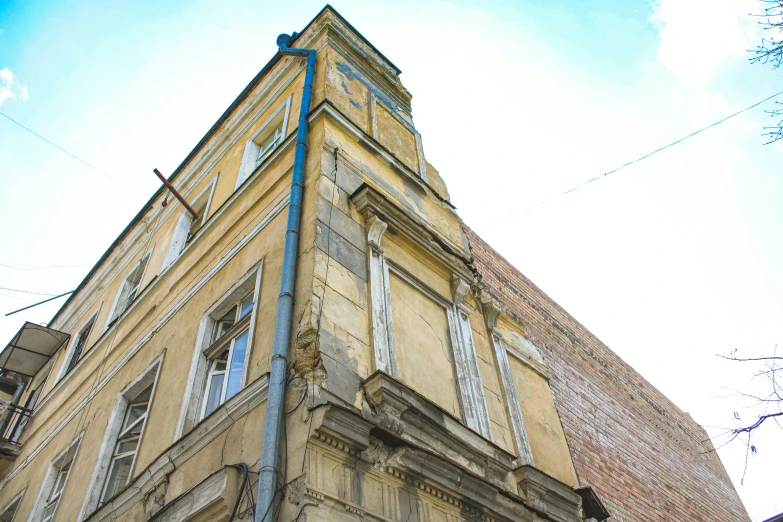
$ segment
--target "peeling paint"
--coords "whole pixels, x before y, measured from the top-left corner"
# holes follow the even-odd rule
[[[379,99],[394,110],[400,110],[398,106],[387,96],[370,82],[358,73],[352,70],[351,67],[343,62],[337,61],[336,64],[337,69],[350,81],[357,80],[364,85]]]

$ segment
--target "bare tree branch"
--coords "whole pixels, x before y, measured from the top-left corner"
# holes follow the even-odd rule
[[[772,419],[774,424],[779,428],[783,429],[783,424],[779,421],[783,419],[783,388],[777,371],[783,372],[783,365],[778,361],[783,361],[783,357],[777,356],[777,345],[775,345],[771,355],[759,357],[737,357],[737,349],[732,350],[729,356],[717,355],[723,359],[734,362],[754,362],[761,363],[762,370],[756,373],[753,378],[762,377],[764,382],[768,383],[769,387],[765,393],[749,393],[727,388],[738,396],[753,400],[751,407],[756,409],[757,418],[754,422],[741,424],[740,427],[730,428],[717,428],[723,431],[714,438],[714,450],[720,449],[738,440],[742,441],[745,446],[745,460],[741,483],[742,485],[748,469],[750,456],[757,454],[757,448],[752,442],[752,437],[767,419]],[[742,421],[739,413],[735,411],[734,416],[735,421]],[[781,8],[783,10],[783,0],[780,0]]]
[[[753,15],[762,19],[759,23],[765,32],[765,36],[755,50],[750,51],[755,55],[749,59],[750,63],[770,64],[773,69],[778,69],[783,63],[783,0],[760,0],[763,6],[764,12],[759,14]],[[771,117],[776,119],[781,118],[777,125],[763,128],[767,131],[761,135],[769,138],[768,144],[783,139],[783,108],[777,108],[767,112]]]
[[[779,360],[783,361],[783,357],[774,356],[770,357],[746,358],[739,358],[731,356],[727,356],[716,354],[719,357],[727,360],[743,362],[748,361],[762,361],[775,360]]]

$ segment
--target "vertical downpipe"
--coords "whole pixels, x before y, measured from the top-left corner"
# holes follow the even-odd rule
[[[256,522],[272,522],[275,510],[273,506],[276,495],[280,460],[279,450],[284,408],[288,348],[290,343],[300,224],[308,128],[308,115],[310,111],[313,79],[316,61],[316,51],[288,47],[291,36],[283,34],[277,38],[280,55],[307,57],[307,65],[300,109],[286,233],[282,271],[269,384],[267,407],[264,428],[255,518]]]

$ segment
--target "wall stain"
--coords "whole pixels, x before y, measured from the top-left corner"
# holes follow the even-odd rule
[[[352,70],[349,65],[339,61],[335,62],[338,71],[340,72],[350,81],[357,80],[368,88],[376,97],[395,110],[399,110],[399,108],[391,99],[378,89],[375,86],[360,75]]]

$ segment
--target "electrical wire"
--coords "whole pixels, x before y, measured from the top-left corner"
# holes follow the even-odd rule
[[[248,481],[249,473],[248,465],[243,462],[239,462],[241,463],[228,465],[232,467],[239,469],[243,474],[242,484],[240,488],[233,508],[228,522],[233,522],[237,516],[239,508],[244,496],[246,495],[246,489]]]
[[[71,265],[57,265],[37,267],[18,267],[4,264],[0,263],[0,267],[3,267],[16,270],[29,271],[49,269],[58,268],[67,268],[87,266],[94,263],[90,263]]]
[[[12,291],[17,292],[35,295],[37,295],[49,297],[53,297],[59,295],[57,294],[53,294],[36,292],[24,290],[8,288],[6,287],[0,287],[0,290]]]
[[[540,201],[520,211],[511,214],[491,223],[478,227],[478,229],[486,229],[543,205],[555,199],[566,195],[595,181],[603,178],[650,157],[664,150],[682,142],[700,133],[716,126],[732,118],[758,106],[782,94],[783,90],[721,119],[709,125],[687,135],[638,158],[628,162],[619,167],[592,178],[563,192]]]
[[[18,126],[39,138],[45,142],[71,157],[104,176],[128,189],[136,191],[138,190],[126,184],[107,173],[93,166],[84,160],[71,153],[58,145],[49,140],[2,112],[0,112],[0,116],[2,116]]]

